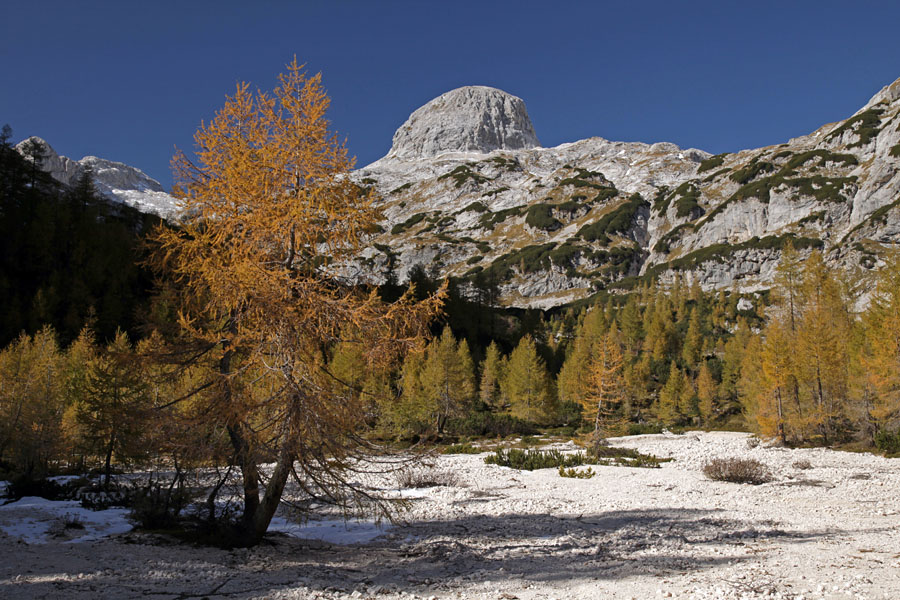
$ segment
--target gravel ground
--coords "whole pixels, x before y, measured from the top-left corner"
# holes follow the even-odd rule
[[[820,449],[786,449],[754,445],[746,433],[693,433],[621,437],[612,443],[675,459],[658,469],[592,467],[597,474],[589,480],[561,478],[554,469],[526,472],[484,464],[482,455],[439,456],[433,469],[455,474],[456,484],[408,494],[411,506],[398,523],[367,544],[341,545],[272,534],[258,548],[227,551],[179,544],[161,536],[133,532],[73,545],[61,539],[33,545],[1,533],[5,548],[0,569],[0,598],[369,598],[389,600],[419,598],[549,599],[590,598],[688,598],[897,599],[900,591],[900,460]],[[768,464],[776,479],[758,486],[708,481],[700,468],[713,457],[752,457]]]

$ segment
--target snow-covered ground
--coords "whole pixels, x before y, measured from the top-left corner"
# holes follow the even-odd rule
[[[398,493],[410,506],[392,526],[352,521],[344,527],[327,511],[300,525],[283,515],[276,518],[271,536],[258,548],[229,551],[185,545],[161,536],[130,532],[111,535],[122,520],[78,514],[86,529],[75,533],[83,543],[68,535],[54,535],[70,507],[48,508],[46,501],[27,499],[0,508],[0,542],[5,547],[0,567],[0,598],[190,598],[372,598],[390,600],[417,598],[551,599],[587,598],[767,598],[900,599],[900,460],[820,449],[786,449],[749,445],[746,433],[690,433],[620,438],[613,443],[676,459],[655,470],[595,466],[593,479],[562,479],[554,469],[526,472],[484,464],[482,455],[439,456],[433,468],[454,473],[456,485]],[[748,456],[768,464],[776,478],[770,483],[753,486],[708,481],[699,470],[710,458]],[[386,489],[397,484],[386,478],[379,483]],[[25,527],[27,521],[52,524]]]

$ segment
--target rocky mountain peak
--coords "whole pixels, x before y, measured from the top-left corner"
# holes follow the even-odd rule
[[[522,99],[497,89],[483,86],[466,86],[448,92],[432,100],[412,113],[407,120],[395,133],[391,150],[386,157],[401,160],[411,160],[434,157],[446,153],[488,153],[495,150],[517,150],[541,146]]]
[[[36,136],[32,136],[16,145],[17,151],[28,157],[28,146],[38,146],[41,155],[40,168],[64,185],[73,185],[86,168],[91,168],[95,188],[101,195],[112,201],[123,203],[145,212],[151,212],[165,217],[176,214],[176,200],[167,193],[159,182],[148,176],[141,170],[123,163],[92,156],[87,156],[78,161],[58,154],[45,140]]]

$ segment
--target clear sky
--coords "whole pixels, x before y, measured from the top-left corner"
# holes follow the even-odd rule
[[[877,91],[900,76],[900,2],[766,1],[596,1],[342,0],[246,1],[156,0],[78,1],[36,0],[4,3],[0,24],[0,122],[12,125],[16,140],[35,134],[44,138],[60,153],[75,158],[93,154],[139,167],[168,187],[172,183],[168,164],[176,146],[188,150],[201,119],[209,119],[241,79],[268,91],[295,53],[311,72],[321,72],[332,101],[330,119],[362,166],[387,153],[394,132],[413,110],[444,92],[463,85],[491,85],[523,98],[544,147],[594,136],[627,141],[667,141],[716,153],[778,143],[854,113]]]

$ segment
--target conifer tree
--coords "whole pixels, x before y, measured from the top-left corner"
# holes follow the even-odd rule
[[[699,412],[704,427],[709,428],[715,417],[717,409],[716,403],[717,397],[717,387],[710,370],[708,364],[704,361],[701,366],[697,379],[697,393],[699,405]]]
[[[622,423],[622,416],[619,410],[624,399],[623,360],[618,330],[614,327],[595,342],[589,366],[587,392],[581,401],[583,408],[583,417],[594,425],[592,443],[595,448],[600,445],[605,437],[616,430],[616,425]]]
[[[526,335],[520,341],[509,357],[505,376],[501,383],[501,391],[510,402],[510,415],[525,420],[545,424],[550,422],[554,415],[554,405],[551,385],[544,361],[539,357],[536,344],[530,335]]]
[[[227,432],[243,483],[243,512],[236,529],[236,544],[254,545],[262,538],[278,505],[288,477],[294,476],[301,487],[329,497],[348,508],[371,505],[370,495],[341,474],[352,464],[357,468],[372,447],[357,435],[366,417],[367,404],[352,401],[353,395],[335,395],[324,351],[347,334],[364,349],[369,363],[389,363],[420,340],[444,295],[420,304],[408,295],[387,306],[378,295],[345,284],[337,264],[356,255],[379,216],[371,196],[346,176],[353,165],[343,144],[329,131],[325,113],[329,103],[319,75],[308,77],[294,59],[273,94],[251,92],[248,84],[240,84],[211,122],[196,133],[196,161],[179,152],[173,160],[177,183],[173,190],[184,210],[179,229],[157,229],[152,265],[176,286],[182,336],[195,345],[199,356],[214,358],[216,366],[205,389],[207,422]],[[261,462],[275,460],[264,491],[259,488]],[[243,384],[239,374],[254,374],[254,386]],[[387,504],[375,504],[377,510],[387,510]]]
[[[55,331],[51,326],[46,326],[33,336],[23,334],[14,342],[0,352],[0,457],[10,461],[16,469],[27,477],[47,474],[51,458],[57,456],[62,439],[61,425],[65,399],[64,357],[59,348]]]
[[[504,403],[501,394],[500,383],[504,376],[506,366],[505,360],[498,347],[495,341],[492,341],[486,351],[485,359],[482,363],[482,369],[479,390],[479,395],[481,402],[495,410],[499,410],[504,408]]]
[[[103,352],[97,354],[89,360],[84,393],[77,401],[75,417],[81,427],[81,433],[89,447],[104,460],[104,485],[109,486],[113,455],[123,459],[140,457],[146,447],[143,434],[146,430],[148,412],[151,406],[148,386],[144,380],[127,335],[120,331]]]
[[[699,310],[695,309],[691,309],[688,328],[684,340],[682,347],[682,359],[686,367],[691,370],[695,370],[696,366],[700,359],[704,341],[702,335]]]
[[[431,413],[436,432],[441,434],[448,419],[461,416],[470,406],[475,394],[473,365],[466,341],[457,342],[448,325],[440,337],[429,345],[424,366],[420,376],[423,398]]]
[[[683,391],[683,377],[675,362],[671,360],[668,378],[666,383],[661,390],[659,396],[657,412],[657,417],[663,424],[672,425],[678,424],[682,418],[682,414],[679,405]]]

